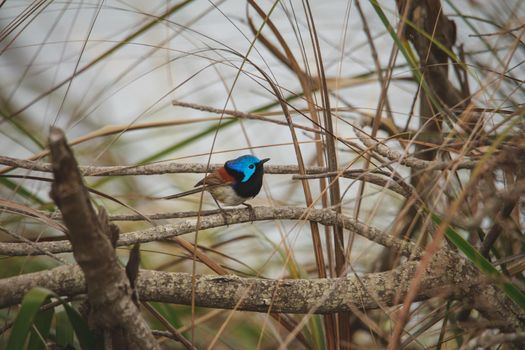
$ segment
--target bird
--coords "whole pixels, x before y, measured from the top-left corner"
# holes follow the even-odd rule
[[[225,162],[223,166],[217,169],[205,177],[196,184],[194,189],[173,195],[163,197],[163,199],[171,199],[180,198],[188,195],[205,191],[210,193],[221,211],[226,221],[225,212],[219,203],[230,206],[244,205],[252,210],[251,215],[253,219],[253,207],[245,201],[255,197],[259,193],[263,183],[264,165],[271,158],[260,159],[252,155],[244,155],[239,157]]]

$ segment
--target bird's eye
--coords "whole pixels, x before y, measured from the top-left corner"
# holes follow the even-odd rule
[[[254,167],[254,164],[250,164],[249,167],[250,169],[254,169],[255,165]]]

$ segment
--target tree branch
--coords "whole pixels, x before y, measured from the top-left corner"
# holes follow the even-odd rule
[[[354,131],[363,144],[370,149],[374,150],[381,155],[391,160],[413,169],[429,171],[434,170],[457,169],[472,169],[477,165],[477,161],[458,161],[458,160],[449,162],[443,161],[430,161],[406,155],[391,149],[386,144],[373,140],[372,138],[356,128],[354,128]]]
[[[341,224],[345,229],[391,249],[403,256],[410,257],[417,257],[421,256],[421,250],[413,243],[399,239],[370,226],[358,222],[343,215],[339,215],[328,209],[314,209],[290,207],[253,207],[253,212],[249,209],[228,209],[228,223],[224,222],[224,216],[220,213],[200,217],[199,228],[200,230],[234,224],[268,220],[300,220],[317,222],[326,225]],[[116,246],[127,246],[138,242],[143,243],[160,240],[189,233],[194,232],[197,224],[197,219],[193,218],[179,221],[173,224],[161,225],[148,229],[121,234]],[[40,242],[32,244],[22,243],[0,243],[0,255],[13,256],[42,255],[44,251],[50,253],[62,253],[71,252],[71,244],[67,241],[54,241],[50,242]]]
[[[148,175],[156,175],[172,173],[206,173],[206,168],[203,164],[191,163],[184,164],[178,163],[168,163],[164,164],[155,164],[136,166],[111,166],[103,167],[89,166],[79,167],[84,176],[125,176]],[[401,180],[394,181],[390,174],[382,172],[375,173],[371,171],[365,172],[360,169],[340,169],[340,171],[327,172],[327,169],[323,167],[311,167],[305,169],[306,175],[294,175],[293,180],[314,179],[335,176],[369,182],[378,186],[387,188],[405,197],[409,197],[413,192],[412,187]],[[4,156],[0,156],[0,164],[8,165],[14,167],[44,172],[50,172],[50,164],[26,160],[17,159]],[[297,166],[291,165],[265,165],[265,172],[269,174],[298,174],[299,170]],[[216,169],[221,167],[221,164],[210,164],[209,169]]]
[[[243,278],[231,275],[220,276],[210,275],[199,275],[195,277],[195,301],[197,306],[245,311],[281,313],[334,313],[359,308],[364,310],[399,305],[407,292],[419,262],[410,261],[393,270],[333,279],[293,279],[277,280],[257,278]],[[490,285],[469,262],[459,256],[441,249],[434,255],[421,283],[416,300],[424,300],[437,296],[452,298],[467,303],[473,303],[488,319],[504,323],[506,328],[517,330],[521,327],[520,319],[522,315],[514,304],[503,305],[501,300],[506,299],[501,291]],[[31,273],[0,280],[0,308],[18,304],[28,290],[35,286],[39,286],[53,290],[60,295],[73,296],[86,292],[85,281],[80,267],[67,265],[41,272]],[[192,275],[188,273],[176,273],[147,270],[141,270],[137,280],[137,291],[141,300],[190,305],[192,296]],[[480,289],[489,293],[479,293]]]
[[[68,229],[68,237],[71,242],[74,256],[84,274],[87,286],[87,292],[91,313],[89,317],[90,324],[103,333],[109,333],[114,344],[126,345],[127,349],[160,349],[149,328],[136,305],[132,301],[130,284],[124,272],[117,259],[110,237],[118,228],[108,223],[105,211],[100,211],[97,216],[91,204],[88,192],[85,187],[74,156],[66,141],[64,133],[59,128],[52,128],[49,137],[49,144],[52,160],[54,179],[51,192],[51,196],[61,211],[64,222]]]
[[[271,312],[282,313],[307,313],[314,309],[316,313],[331,313],[350,310],[349,303],[361,309],[373,309],[379,306],[392,306],[397,304],[405,294],[416,268],[417,262],[409,262],[394,270],[342,278],[301,279],[279,280],[256,278],[243,278],[233,275],[196,275],[195,290],[196,305],[205,307],[231,309],[237,306],[237,310],[267,312],[271,306]],[[74,296],[86,292],[85,279],[79,267],[68,265],[45,271],[26,274],[0,280],[0,308],[18,304],[28,290],[35,286],[39,286],[53,290],[59,295]],[[137,281],[137,291],[141,301],[153,301],[191,305],[192,274],[187,273],[175,273],[141,269]],[[440,295],[465,295],[469,287],[469,283],[459,286],[454,286],[450,274],[432,273],[423,281],[418,298],[421,300]]]
[[[142,165],[114,166],[79,166],[80,171],[83,176],[125,176],[148,175],[158,175],[174,173],[206,173],[222,167],[225,164],[210,164],[208,168],[206,164],[196,163],[181,163],[167,162]],[[455,162],[437,162],[415,163],[411,161],[413,158],[409,156],[409,162],[406,161],[407,157],[389,149],[389,148],[374,141],[374,147],[380,145],[385,147],[395,155],[393,160],[397,161],[406,166],[421,169],[439,170],[454,167],[458,169],[466,168],[471,169],[477,164],[473,161]],[[43,172],[52,172],[51,164],[29,160],[25,160],[4,156],[0,156],[0,164],[14,167]],[[265,165],[264,168],[266,174],[299,174],[299,169],[297,165]],[[305,174],[323,174],[330,173],[328,169],[324,167],[314,166],[305,168]],[[338,172],[343,176],[352,175],[352,169],[339,169]]]

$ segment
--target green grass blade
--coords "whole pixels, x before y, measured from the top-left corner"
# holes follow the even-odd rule
[[[172,145],[137,162],[137,165],[141,165],[156,161],[178,150],[211,134],[234,124],[238,122],[238,119],[230,119],[219,123],[217,123],[212,126],[207,128],[202,131]],[[110,181],[117,178],[116,176],[108,176],[96,182],[92,186],[93,188],[97,188]],[[250,111],[250,113],[254,113],[266,111],[278,105],[278,103],[272,103]],[[298,95],[291,95],[288,100],[296,99]]]
[[[11,135],[12,131],[7,131],[10,135],[9,137],[15,140],[23,140],[28,139],[32,141],[41,150],[45,148],[44,143],[38,139],[35,135],[36,130],[35,125],[31,125],[32,121],[28,118],[27,119],[18,121],[8,117],[12,112],[11,104],[2,97],[4,96],[0,96],[0,116],[4,122],[5,120],[10,124],[24,136],[22,137],[19,135]],[[29,126],[33,126],[33,131],[28,130],[25,125]],[[4,128],[3,134],[6,132]]]
[[[37,203],[40,205],[44,205],[46,203],[38,197],[33,194],[22,186],[5,177],[0,177],[0,185],[2,185],[6,187],[11,190],[16,191],[17,195],[19,195],[27,199]]]
[[[389,21],[378,2],[375,0],[370,0],[370,2],[388,32],[394,41],[396,45],[403,55],[413,72],[418,83],[422,83],[422,75],[420,71],[418,66],[417,61],[414,56],[410,54],[402,40],[399,37],[392,26]]]
[[[442,113],[446,114],[440,102],[434,95],[425,80],[419,68],[418,62],[415,56],[412,52],[407,42],[405,42],[399,37],[383,11],[377,0],[370,0],[370,2],[386,29],[389,33],[401,53],[402,53],[410,67],[415,79],[429,98],[434,106]]]
[[[35,350],[43,350],[47,349],[46,342],[45,340],[48,339],[49,334],[52,320],[54,315],[54,308],[43,311],[38,312],[35,317],[34,322],[34,326],[31,330],[31,335],[29,340],[28,349]]]
[[[322,350],[326,349],[325,344],[325,337],[324,328],[321,316],[317,315],[311,315],[308,323],[310,331],[311,339],[311,344],[315,344],[314,347],[316,349]]]
[[[216,131],[224,128],[238,121],[236,119],[232,119],[219,124],[214,125],[196,134],[189,137],[166,148],[160,151],[137,162],[138,165],[146,164],[152,162],[156,161],[163,157],[168,155],[175,151],[184,147]],[[96,182],[92,185],[93,189],[99,187],[105,183],[114,179],[118,177],[114,176],[110,176],[102,179]]]
[[[87,324],[85,321],[76,310],[66,303],[63,303],[70,322],[80,344],[82,349],[86,350],[97,349],[97,339],[92,333],[89,329]]]
[[[232,119],[223,121],[212,126],[171,146],[146,158],[141,160],[138,164],[144,164],[156,161],[165,156],[206,136],[214,133],[238,122],[240,119]],[[253,110],[249,113],[256,113],[265,111],[277,106],[278,106],[278,103],[272,103]],[[286,100],[298,98],[296,95],[292,95]]]
[[[492,45],[491,46],[485,37],[479,36],[481,33],[476,26],[471,23],[470,19],[473,19],[485,22],[495,26],[499,29],[493,22],[483,18],[476,17],[464,15],[457,6],[455,6],[454,2],[447,0],[447,4],[455,11],[457,15],[469,28],[471,30],[476,34],[487,50],[489,52],[491,52],[493,57],[497,60],[500,65],[504,65],[503,60],[497,55],[496,51]]]
[[[218,123],[200,132],[181,141],[176,143],[169,147],[146,158],[139,162],[143,164],[155,161],[163,157],[200,139],[219,130],[223,129],[237,122],[237,119],[231,119],[220,123]]]
[[[446,305],[445,315],[444,316],[439,337],[437,341],[436,348],[436,350],[441,350],[443,345],[445,341],[445,337],[447,329],[447,324],[451,313],[450,311],[452,303],[452,300],[449,300]]]
[[[24,297],[22,301],[21,307],[13,325],[9,339],[7,343],[7,349],[16,350],[23,350],[26,339],[40,307],[49,299],[53,292],[42,288],[37,287],[29,291]]]
[[[445,233],[446,237],[481,271],[496,281],[496,285],[502,289],[507,295],[511,299],[522,308],[521,309],[525,311],[525,294],[518,289],[515,285],[509,282],[505,282],[506,278],[484,257],[467,241],[455,230],[451,226],[447,226]],[[441,224],[441,219],[435,214],[431,213],[433,221],[437,224]]]
[[[444,44],[439,41],[432,35],[418,27],[415,23],[405,18],[405,23],[408,25],[431,42],[441,50],[453,61],[460,65],[463,69],[467,70],[468,67],[459,59],[455,53],[447,48]]]
[[[63,348],[74,345],[74,331],[72,327],[67,314],[66,311],[61,311],[56,314],[56,321],[55,330],[56,332],[55,341],[57,345]]]
[[[82,67],[79,67],[72,76],[70,76],[56,84],[51,88],[33,99],[27,104],[16,111],[6,116],[5,119],[11,119],[19,115],[25,111],[31,106],[66,85],[76,77],[92,68],[100,62],[105,62],[109,56],[130,44],[134,39],[141,36],[152,28],[169,19],[169,17],[173,15],[188,4],[194,0],[186,0],[172,6],[165,12],[161,15],[152,19],[135,31],[119,41],[117,43]]]
[[[178,313],[174,306],[170,304],[167,304],[155,302],[150,302],[150,305],[172,325],[176,328],[178,328],[182,327],[183,323],[178,316]]]
[[[42,336],[49,334],[49,325],[46,333],[39,329],[39,324],[44,331],[46,320],[37,318],[40,307],[52,297],[57,298],[65,308],[67,315],[82,348],[88,350],[96,349],[97,340],[89,329],[87,324],[82,318],[77,311],[64,301],[52,291],[41,287],[37,287],[30,290],[25,296],[22,302],[20,310],[16,318],[6,348],[16,350],[23,349],[29,332],[34,323]],[[37,344],[41,344],[41,339],[35,334],[38,338],[38,341],[33,341]]]
[[[30,131],[25,128],[23,124],[11,118],[6,118],[7,122],[14,126],[16,130],[18,130],[25,138],[30,140],[41,150],[45,149],[45,147],[44,143],[39,140],[35,135],[35,131]],[[18,136],[13,136],[16,137],[20,137],[20,135],[16,135]]]

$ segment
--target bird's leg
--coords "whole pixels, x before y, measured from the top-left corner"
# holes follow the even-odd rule
[[[250,219],[252,224],[256,219],[256,217],[254,209],[253,209],[252,205],[251,205],[247,203],[241,203],[245,206],[250,210]]]
[[[223,209],[217,200],[212,195],[212,197],[217,205],[219,209],[220,210],[224,220],[224,222],[228,227],[229,225],[228,220],[228,216],[227,212]]]

